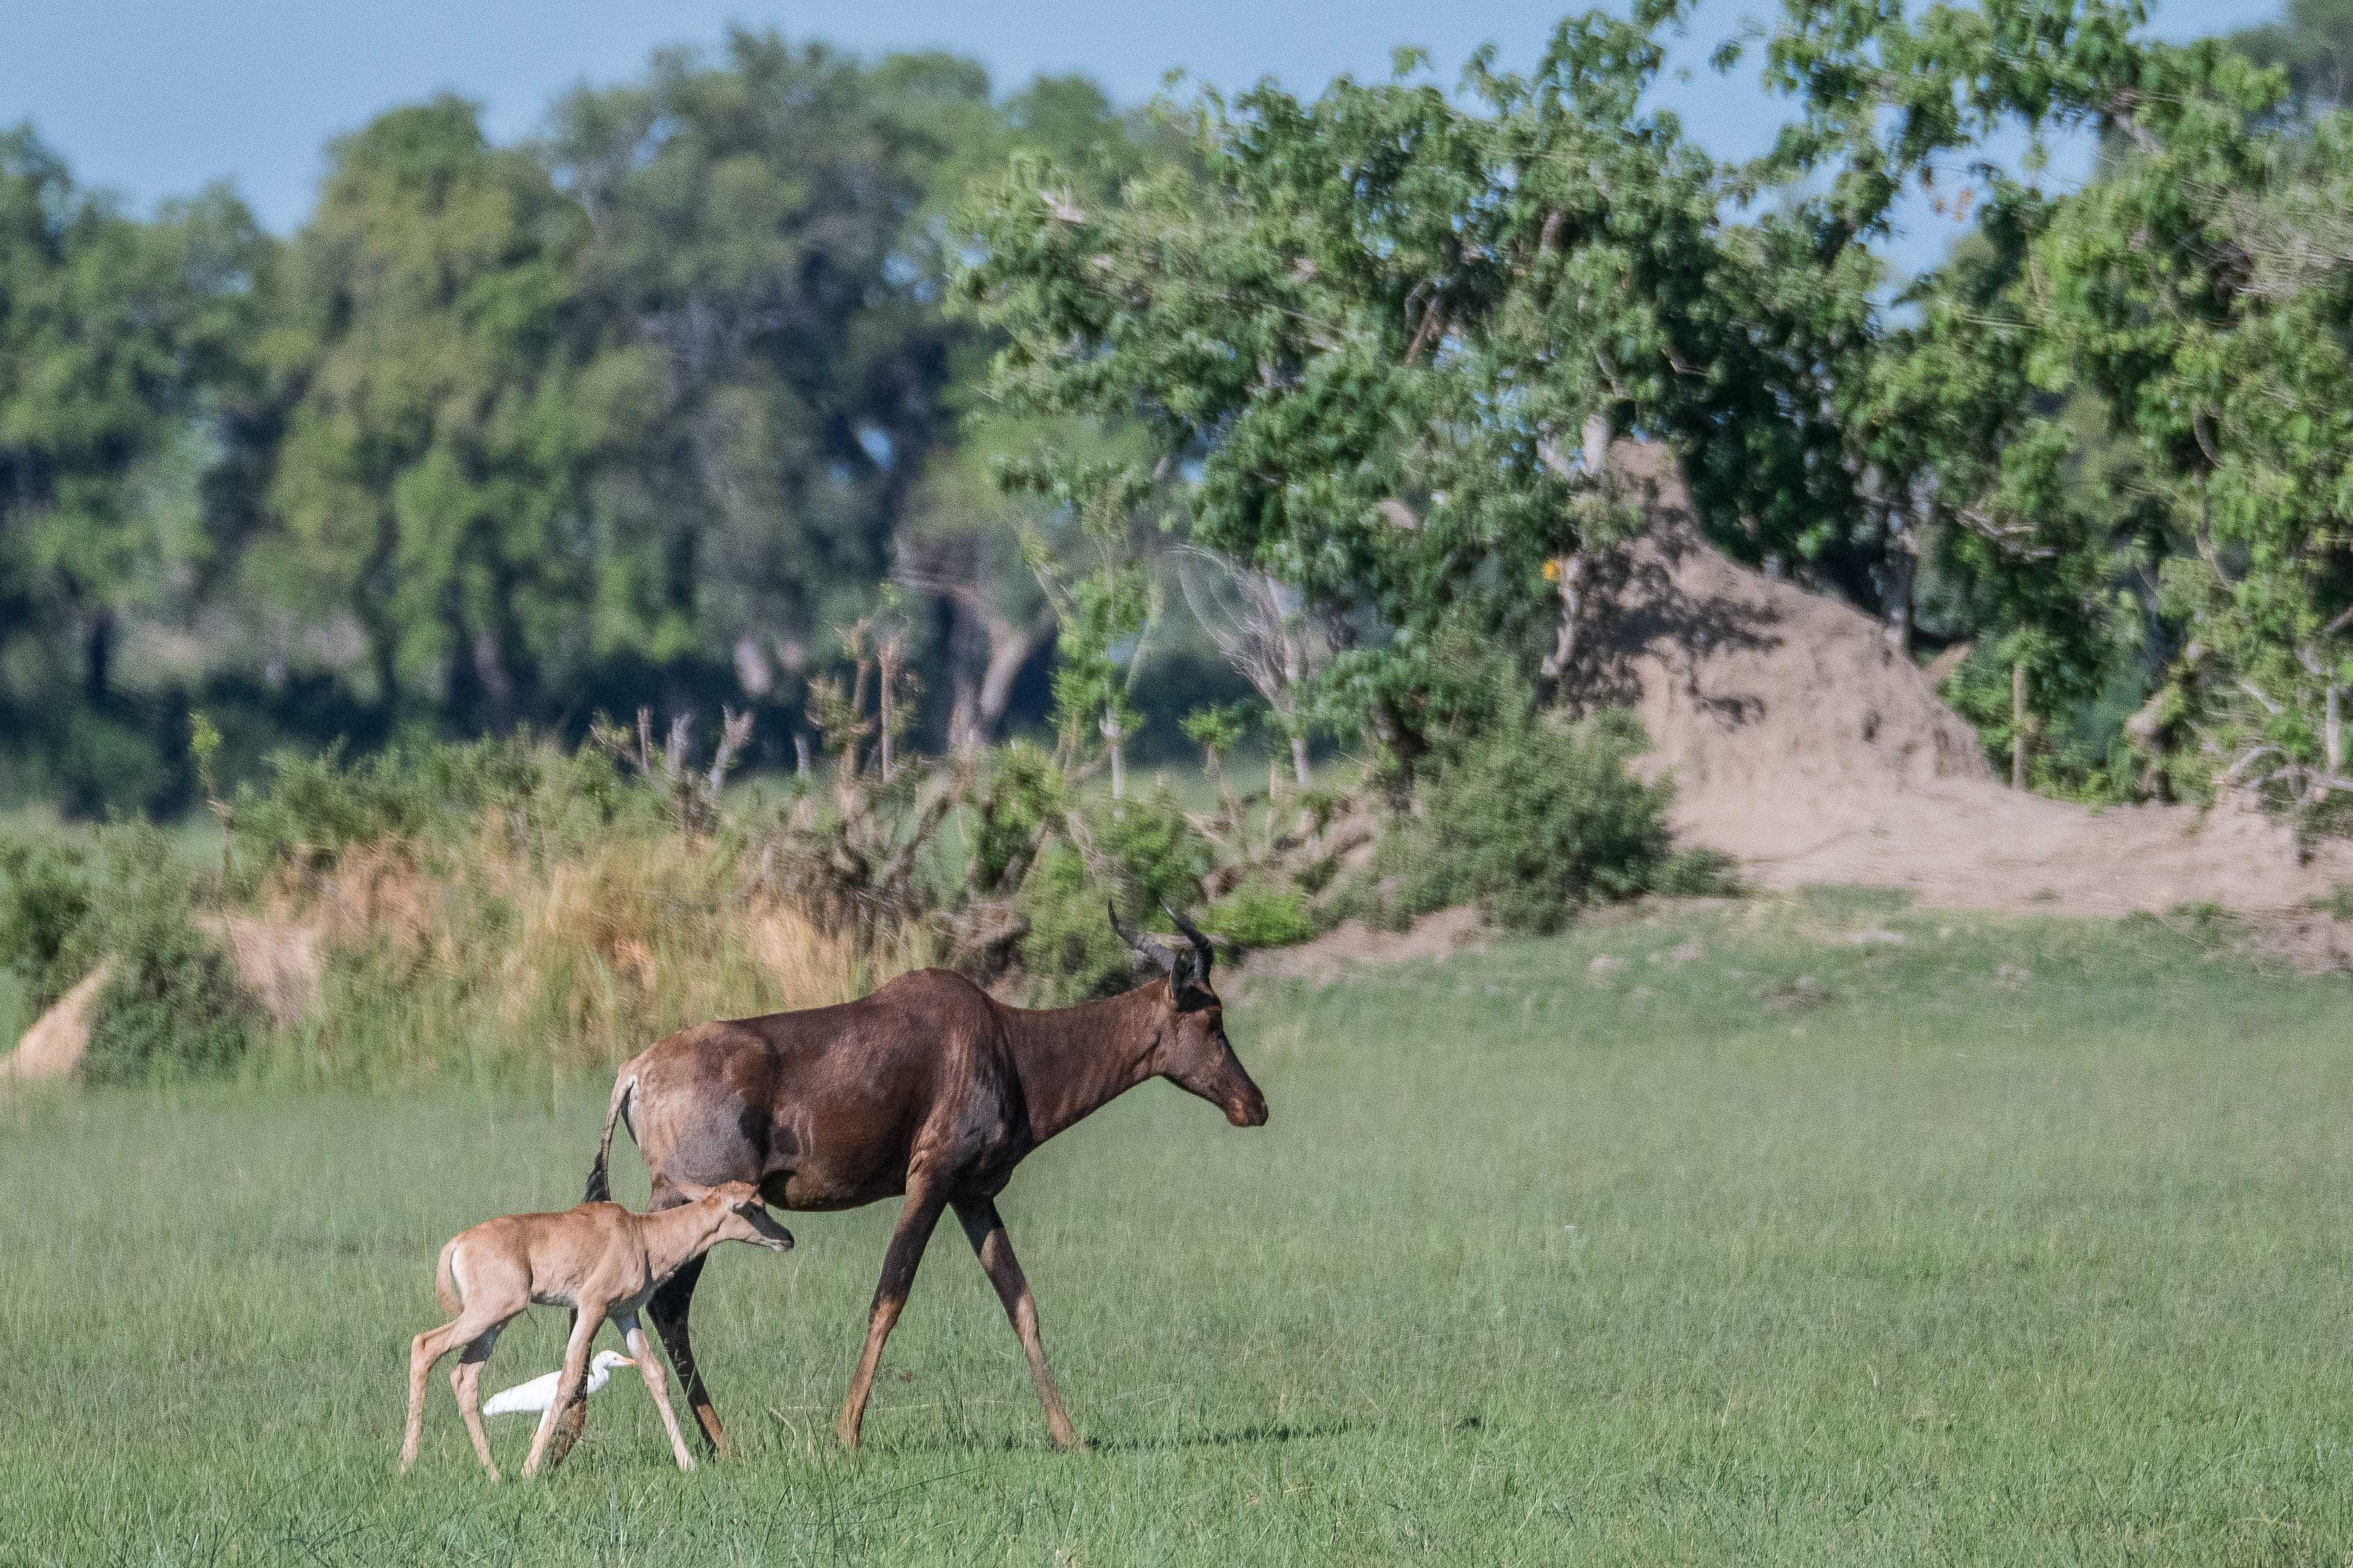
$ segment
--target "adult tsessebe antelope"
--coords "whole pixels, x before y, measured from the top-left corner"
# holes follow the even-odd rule
[[[652,1175],[651,1211],[680,1204],[690,1186],[748,1180],[777,1208],[839,1210],[904,1194],[871,1306],[867,1337],[835,1428],[841,1444],[855,1448],[879,1361],[943,1207],[954,1209],[1023,1347],[1054,1445],[1075,1444],[1040,1339],[1036,1306],[994,1201],[1026,1154],[1129,1089],[1158,1076],[1219,1106],[1238,1128],[1264,1124],[1267,1102],[1227,1042],[1207,938],[1170,910],[1187,942],[1172,946],[1124,928],[1113,910],[1112,927],[1156,978],[1119,996],[1055,1010],[1024,1010],[999,1004],[966,978],[939,969],[909,973],[851,1004],[693,1026],[661,1040],[620,1068],[587,1192],[604,1197],[615,1122],[628,1126]],[[688,1312],[702,1265],[689,1262],[648,1304],[705,1441],[723,1457],[731,1447],[691,1352]],[[584,1401],[564,1406],[554,1453],[560,1458],[586,1420]]]
[[[480,1420],[479,1384],[482,1370],[503,1327],[535,1302],[570,1306],[574,1321],[555,1392],[534,1435],[523,1474],[536,1475],[549,1443],[556,1412],[581,1398],[595,1332],[609,1316],[622,1333],[657,1406],[681,1470],[694,1468],[636,1315],[657,1289],[690,1263],[697,1265],[713,1246],[733,1239],[784,1252],[795,1245],[791,1234],[768,1215],[754,1186],[738,1181],[681,1191],[673,1205],[659,1214],[637,1215],[609,1202],[591,1200],[565,1212],[507,1215],[470,1227],[445,1244],[436,1267],[436,1292],[452,1321],[412,1341],[407,1415],[399,1467],[405,1474],[418,1457],[427,1380],[432,1366],[453,1349],[465,1348],[450,1379],[467,1430],[481,1463],[495,1480],[499,1475]]]

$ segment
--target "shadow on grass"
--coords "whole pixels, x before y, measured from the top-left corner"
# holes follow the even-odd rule
[[[1230,1447],[1291,1443],[1345,1436],[1356,1430],[1353,1423],[1335,1422],[1308,1425],[1281,1424],[1257,1424],[1224,1432],[1206,1432],[1169,1437],[1113,1438],[1088,1441],[1083,1445],[1092,1452],[1105,1454]]]

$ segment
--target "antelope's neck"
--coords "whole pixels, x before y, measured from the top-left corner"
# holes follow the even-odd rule
[[[700,1203],[691,1203],[643,1216],[641,1237],[649,1263],[659,1276],[666,1278],[710,1247],[722,1217]]]
[[[1033,1142],[1041,1143],[1146,1079],[1168,1011],[1166,981],[1159,981],[1114,997],[1063,1008],[1041,1010],[1002,1009],[1008,1047],[1022,1089]]]

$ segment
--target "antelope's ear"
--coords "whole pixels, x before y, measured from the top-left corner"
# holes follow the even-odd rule
[[[714,1189],[689,1182],[679,1181],[672,1184],[690,1203],[700,1202],[711,1195]]]

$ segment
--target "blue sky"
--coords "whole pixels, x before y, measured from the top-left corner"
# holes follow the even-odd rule
[[[1309,93],[1337,73],[1386,77],[1391,47],[1404,42],[1430,47],[1445,80],[1481,42],[1498,43],[1505,66],[1526,65],[1567,5],[1560,0],[1451,0],[1441,7],[1391,0],[1201,0],[1172,6],[1058,0],[873,0],[832,6],[742,0],[401,0],[400,5],[323,4],[319,0],[0,0],[0,125],[29,119],[87,182],[117,189],[138,206],[227,177],[273,230],[290,231],[309,209],[326,139],[390,107],[448,88],[483,103],[491,132],[503,140],[531,133],[557,93],[582,81],[607,83],[634,75],[657,45],[718,40],[731,19],[868,52],[939,46],[979,58],[1006,87],[1042,72],[1086,71],[1127,102],[1148,98],[1172,66],[1229,90],[1270,74]],[[1759,146],[1779,112],[1745,74],[1727,81],[1704,69],[1704,47],[1760,5],[1757,0],[1704,0],[1694,26],[1693,78],[1662,94],[1713,151],[1737,155]],[[2267,0],[2158,0],[2155,31],[2179,39],[2248,25],[2276,13]],[[1908,236],[1898,253],[1915,265],[1942,248],[1943,237],[1924,230]]]

